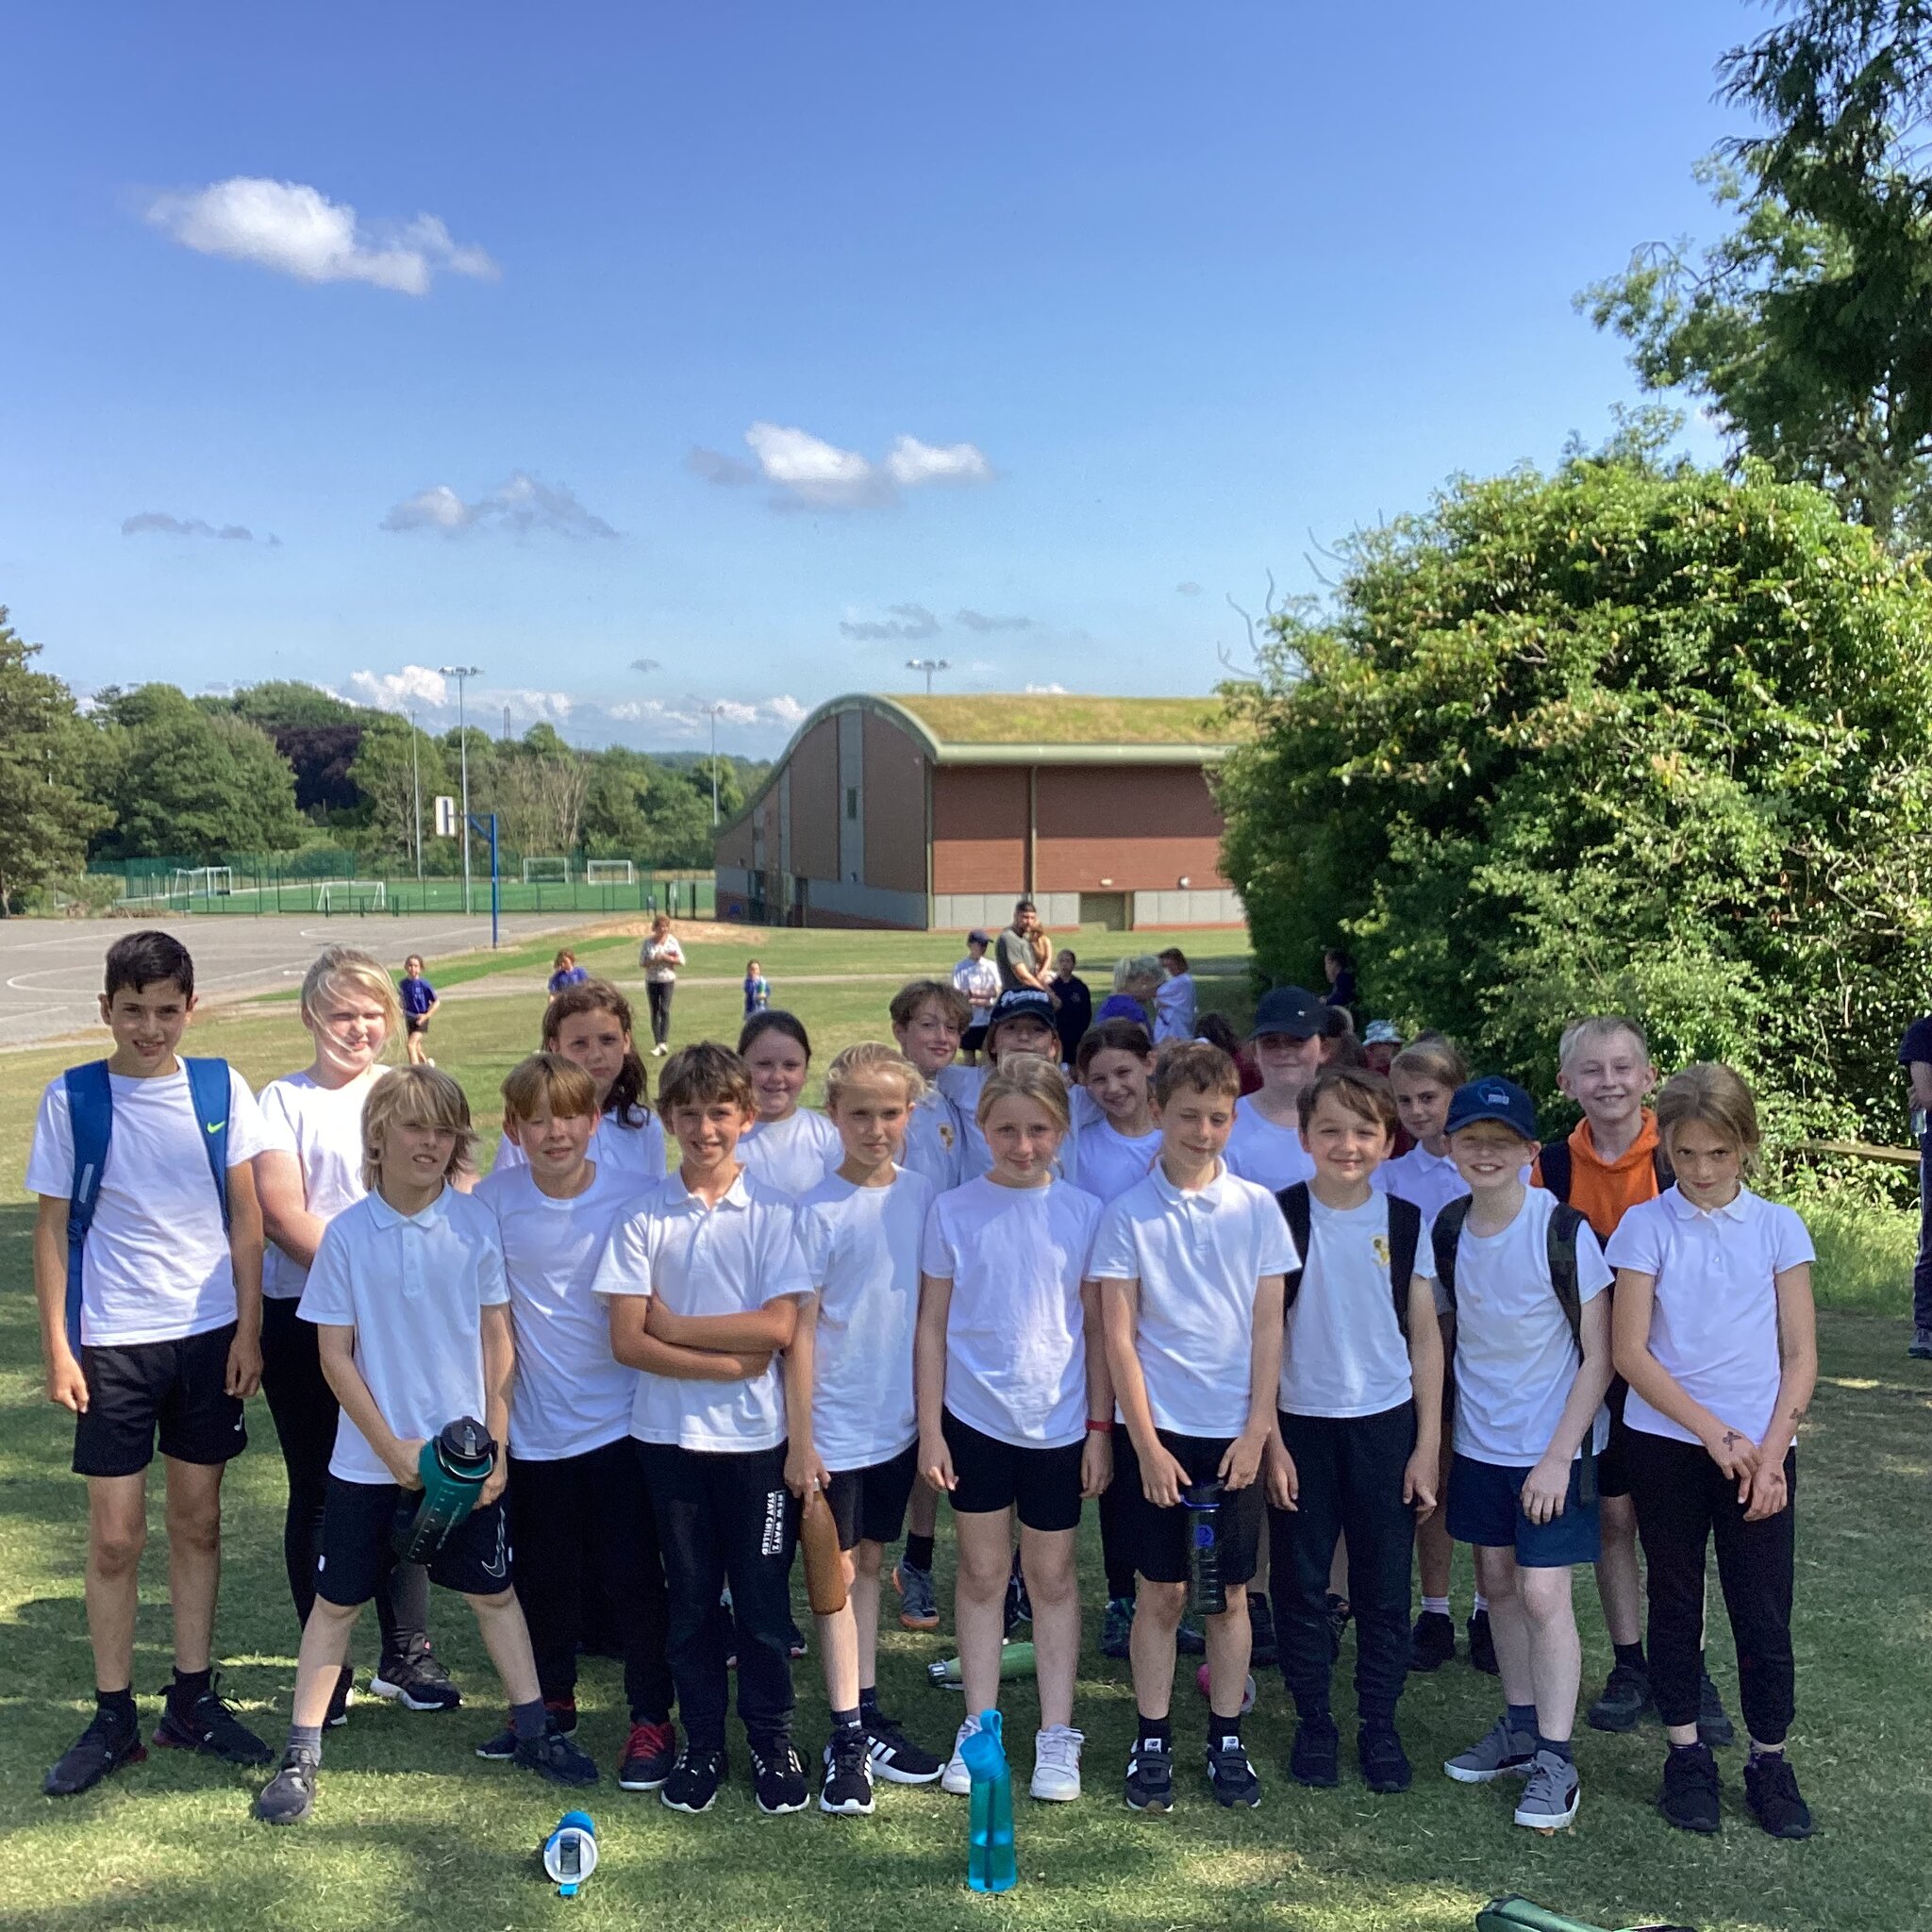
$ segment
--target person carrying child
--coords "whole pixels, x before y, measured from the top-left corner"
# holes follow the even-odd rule
[[[1712,1543],[1737,1650],[1740,1698],[1751,1751],[1744,1776],[1747,1804],[1762,1828],[1775,1839],[1807,1839],[1814,1825],[1784,1751],[1795,1702],[1790,1624],[1794,1582],[1795,1438],[1814,1393],[1818,1364],[1810,1272],[1815,1251],[1800,1216],[1743,1185],[1761,1141],[1748,1086],[1727,1066],[1699,1063],[1670,1079],[1657,1097],[1657,1124],[1675,1182],[1660,1197],[1629,1208],[1610,1241],[1607,1258],[1616,1269],[1615,1358],[1630,1388],[1625,1412],[1630,1487],[1648,1571],[1651,1681],[1670,1741],[1658,1805],[1668,1823],[1705,1834],[1721,1828],[1719,1767],[1699,1727],[1707,1547]]]
[[[364,1111],[366,1196],[329,1221],[309,1271],[299,1311],[318,1326],[320,1360],[342,1410],[330,1472],[313,1606],[303,1631],[288,1740],[275,1774],[256,1799],[255,1817],[273,1825],[295,1824],[312,1812],[319,1780],[323,1727],[361,1605],[384,1588],[396,1558],[391,1534],[412,1515],[425,1443],[460,1418],[482,1422],[494,1457],[472,1511],[451,1530],[427,1565],[431,1581],[466,1596],[508,1697],[514,1762],[555,1783],[577,1787],[596,1782],[595,1763],[548,1721],[515,1580],[503,1498],[515,1354],[500,1237],[491,1208],[449,1184],[470,1155],[474,1135],[463,1090],[444,1073],[423,1066],[394,1073],[372,1091]]]
[[[1154,1081],[1161,1146],[1152,1171],[1114,1199],[1102,1217],[1088,1273],[1101,1284],[1108,1361],[1122,1422],[1112,1490],[1120,1493],[1120,1538],[1142,1582],[1130,1627],[1138,1732],[1124,1780],[1129,1808],[1166,1810],[1173,1801],[1172,1692],[1180,1621],[1188,1601],[1191,1538],[1188,1500],[1213,1495],[1223,1607],[1205,1616],[1209,1691],[1206,1769],[1216,1802],[1234,1808],[1257,1805],[1260,1786],[1241,1735],[1252,1635],[1245,1589],[1255,1572],[1264,1511],[1259,1472],[1275,1432],[1275,1393],[1281,1372],[1283,1276],[1297,1257],[1280,1211],[1267,1191],[1229,1173],[1221,1158],[1233,1125],[1240,1079],[1228,1056],[1206,1042],[1184,1042],[1162,1058]]]
[[[113,1038],[112,1054],[56,1075],[42,1095],[25,1181],[40,1197],[32,1247],[46,1399],[75,1416],[72,1470],[87,1479],[86,1606],[95,1680],[95,1711],[81,1735],[44,1775],[47,1796],[75,1796],[145,1754],[131,1684],[149,1469],[158,1439],[164,1460],[175,1663],[155,1743],[206,1753],[230,1764],[265,1764],[273,1755],[221,1695],[210,1656],[221,1564],[223,1479],[227,1462],[247,1448],[242,1404],[260,1383],[262,1229],[251,1163],[262,1147],[260,1118],[247,1085],[220,1059],[183,1059],[176,1052],[195,1009],[194,967],[187,949],[168,933],[142,929],[118,940],[108,949],[99,1014]]]

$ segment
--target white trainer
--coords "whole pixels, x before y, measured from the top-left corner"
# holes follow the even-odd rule
[[[954,1751],[941,1774],[940,1782],[941,1790],[954,1795],[968,1795],[972,1783],[970,1772],[962,1757],[960,1747],[967,1739],[978,1733],[981,1728],[977,1716],[968,1716],[958,1728]]]
[[[1035,1766],[1030,1784],[1031,1796],[1039,1801],[1066,1802],[1077,1799],[1081,1795],[1080,1755],[1085,1736],[1077,1730],[1062,1724],[1041,1729],[1036,1735]]]

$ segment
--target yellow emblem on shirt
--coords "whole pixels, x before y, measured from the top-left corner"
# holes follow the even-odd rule
[[[1385,1268],[1389,1266],[1391,1258],[1390,1245],[1386,1236],[1378,1234],[1373,1238],[1372,1244],[1373,1250],[1379,1264]]]

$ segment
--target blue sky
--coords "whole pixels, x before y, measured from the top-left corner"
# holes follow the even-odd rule
[[[808,706],[847,688],[908,689],[908,656],[946,657],[945,689],[1207,691],[1242,628],[1223,599],[1313,589],[1311,547],[1424,501],[1451,474],[1553,461],[1573,428],[1595,439],[1634,389],[1619,349],[1572,311],[1571,296],[1645,241],[1712,228],[1690,167],[1725,126],[1712,100],[1714,58],[1766,19],[1733,0],[1626,0],[1615,7],[1056,4],[718,4],[267,8],[35,11],[14,19],[0,236],[8,266],[0,405],[0,603],[77,689],[165,676],[189,689],[284,675],[438,711],[438,664],[475,663],[475,702],[495,724],[548,716],[580,742],[692,743],[698,701],[728,705],[720,742],[769,752]]]

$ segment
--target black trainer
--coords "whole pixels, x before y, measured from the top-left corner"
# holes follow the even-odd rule
[[[118,1718],[99,1707],[77,1740],[46,1773],[42,1788],[45,1794],[54,1797],[79,1795],[125,1765],[144,1761],[146,1755],[137,1722]]]
[[[808,1795],[804,1765],[789,1736],[781,1736],[752,1741],[749,1747],[755,1792],[759,1810],[767,1815],[785,1815],[805,1809]]]
[[[312,1809],[319,1773],[318,1760],[308,1751],[291,1747],[284,1753],[275,1775],[258,1795],[253,1813],[258,1821],[272,1824],[291,1824],[305,1820]]]
[[[1813,1830],[1812,1815],[1802,1796],[1793,1772],[1781,1751],[1752,1758],[1745,1767],[1746,1802],[1763,1830],[1774,1838],[1795,1840],[1809,1839]]]
[[[1497,1658],[1487,1608],[1474,1610],[1467,1624],[1468,1657],[1472,1666],[1480,1672],[1493,1676],[1501,1674]]]
[[[871,1816],[874,1809],[874,1783],[866,1736],[862,1728],[836,1728],[823,1754],[824,1774],[819,1799],[820,1809],[827,1814],[849,1816]]]
[[[1635,1730],[1652,1703],[1652,1690],[1648,1671],[1641,1666],[1614,1663],[1602,1692],[1586,1712],[1590,1726],[1606,1732],[1625,1733]]]
[[[161,1718],[153,1734],[157,1746],[205,1752],[226,1763],[238,1765],[265,1765],[275,1761],[275,1755],[266,1742],[242,1724],[232,1708],[219,1694],[219,1674],[211,1674],[209,1688],[185,1707],[170,1693]]]
[[[896,1721],[878,1710],[861,1716],[874,1775],[895,1784],[921,1785],[935,1782],[943,1773],[945,1761],[909,1739]]]
[[[1138,1740],[1129,1757],[1124,1781],[1124,1800],[1128,1808],[1138,1811],[1168,1812],[1173,1806],[1173,1771],[1171,1744],[1161,1739],[1142,1738]]]
[[[324,1721],[324,1728],[339,1728],[347,1723],[347,1712],[354,1700],[354,1670],[345,1664],[340,1671],[337,1685],[331,1696]]]
[[[1389,1794],[1407,1791],[1412,1784],[1412,1769],[1398,1734],[1391,1724],[1362,1724],[1357,1731],[1357,1757],[1364,1782],[1372,1792]]]
[[[1227,1808],[1255,1808],[1260,1802],[1260,1783],[1241,1737],[1224,1734],[1209,1742],[1207,1751],[1208,1774],[1215,1802]]]
[[[370,1692],[414,1712],[436,1712],[459,1708],[462,1696],[444,1667],[425,1643],[408,1655],[383,1658],[370,1681]]]
[[[1725,1710],[1719,1690],[1707,1671],[1701,1671],[1697,1724],[1700,1741],[1714,1749],[1731,1746],[1736,1740],[1735,1725]]]
[[[1258,1672],[1274,1666],[1279,1661],[1273,1611],[1267,1594],[1250,1590],[1247,1598],[1251,1627],[1251,1668]]]
[[[1667,1822],[1681,1829],[1706,1835],[1714,1834],[1721,1829],[1720,1775],[1718,1765],[1708,1747],[1701,1742],[1687,1749],[1671,1749],[1665,1762],[1657,1807]]]
[[[1411,1629],[1408,1668],[1412,1673],[1431,1673],[1454,1657],[1457,1650],[1453,1619],[1443,1612],[1424,1611],[1418,1616]]]
[[[1289,1767],[1291,1777],[1304,1786],[1320,1789],[1334,1788],[1339,1782],[1339,1733],[1331,1715],[1303,1719],[1299,1723],[1291,1749]]]
[[[687,1742],[658,1795],[665,1807],[691,1814],[702,1813],[710,1807],[728,1773],[728,1759],[724,1747],[707,1748]]]
[[[517,1740],[511,1761],[551,1782],[569,1787],[587,1787],[599,1781],[596,1763],[565,1734],[547,1727],[541,1737]]]

